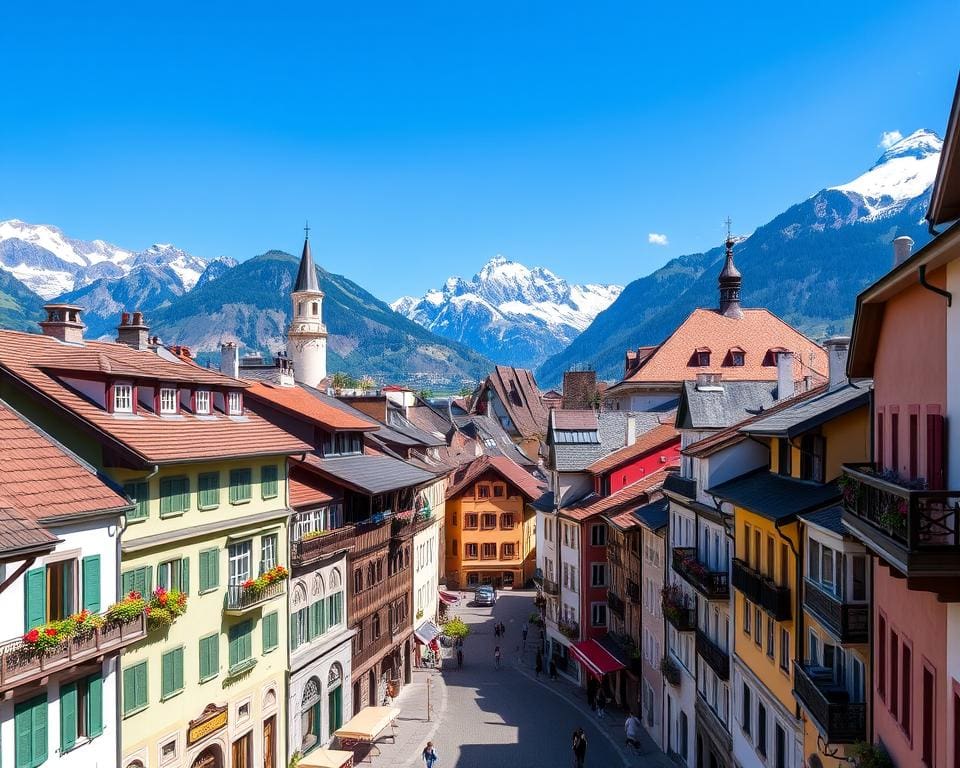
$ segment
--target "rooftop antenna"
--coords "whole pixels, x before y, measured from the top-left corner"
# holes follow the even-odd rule
[[[309,239],[309,233],[310,229],[308,219],[305,223],[304,232],[305,230],[305,239]]]

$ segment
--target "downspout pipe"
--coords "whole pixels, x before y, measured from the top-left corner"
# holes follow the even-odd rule
[[[799,597],[800,591],[803,587],[802,575],[803,561],[803,536],[799,536],[799,549],[789,537],[785,535],[778,523],[775,527],[780,538],[787,543],[794,555],[796,562],[795,583],[796,587],[791,602],[791,608],[795,616],[794,625],[795,658],[802,663],[803,659],[803,630],[804,626],[802,610]],[[801,714],[801,709],[799,703],[795,703],[795,716],[799,721]],[[795,519],[791,522],[797,522],[799,531],[799,521]]]
[[[946,298],[948,307],[952,307],[952,294],[947,291],[929,283],[926,278],[926,264],[921,264],[918,269],[919,284],[928,290]]]

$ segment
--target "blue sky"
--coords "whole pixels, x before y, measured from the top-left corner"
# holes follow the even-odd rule
[[[576,282],[630,282],[672,257],[717,245],[728,214],[737,232],[748,232],[820,188],[855,178],[876,160],[883,131],[944,128],[958,70],[956,39],[960,10],[957,0],[877,1],[873,2],[709,3],[278,3],[233,3],[155,4],[163,13],[133,15],[127,2],[113,12],[46,3],[22,4],[0,26],[4,95],[0,105],[0,217],[57,224],[73,237],[105,239],[132,249],[167,241],[203,256],[230,255],[242,260],[272,247],[299,252],[304,218],[311,221],[315,257],[324,267],[347,275],[385,300],[440,284],[448,274],[470,275],[497,252],[531,265],[541,264]],[[648,243],[650,232],[666,235],[666,246]]]

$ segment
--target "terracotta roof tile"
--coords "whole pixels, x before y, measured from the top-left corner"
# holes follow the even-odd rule
[[[540,497],[545,489],[542,483],[521,467],[506,457],[484,455],[467,464],[456,472],[447,491],[447,499],[451,498],[457,495],[479,477],[488,471],[492,471],[498,474],[504,479],[516,487],[531,501]]]
[[[121,365],[125,377],[135,370],[137,378],[149,378],[227,388],[246,388],[249,384],[191,364],[164,360],[152,351],[140,351],[118,344],[91,341],[82,346],[67,345],[47,336],[11,331],[0,331],[0,375],[7,375],[39,393],[42,399],[54,402],[107,438],[122,445],[145,462],[158,463],[271,454],[300,453],[312,447],[248,410],[238,418],[220,414],[204,417],[190,415],[162,417],[149,411],[142,411],[136,415],[114,415],[63,382],[61,377],[70,370],[99,377],[108,375],[103,369],[104,362]]]
[[[597,412],[591,409],[583,410],[556,409],[552,412],[553,424],[553,428],[559,430],[599,430],[599,425]]]
[[[337,490],[329,481],[301,468],[298,462],[291,459],[289,477],[289,503],[292,508],[308,507],[315,505],[328,503],[342,497],[342,490]]]
[[[825,380],[827,371],[826,353],[821,347],[766,309],[744,309],[740,319],[726,317],[715,310],[699,308],[693,311],[669,337],[643,360],[637,362],[637,366],[623,382],[647,383],[678,382],[695,378],[698,373],[720,373],[725,380],[777,380],[776,362],[769,364],[768,351],[780,347],[798,354],[801,363],[794,367],[797,380],[809,375],[817,382]],[[695,351],[704,347],[711,350],[709,367],[691,366],[691,359]],[[731,349],[744,350],[744,366],[729,365],[728,354]]]
[[[632,509],[636,506],[650,500],[650,495],[661,487],[667,475],[667,469],[660,469],[610,495],[603,497],[593,493],[571,505],[560,509],[561,516],[567,519],[581,521],[596,515],[612,513],[628,506]]]
[[[504,405],[519,434],[525,438],[542,436],[546,433],[548,413],[532,373],[526,369],[497,365],[484,383],[493,388]],[[483,385],[476,394],[482,398]],[[477,404],[476,398],[473,403],[474,411]]]
[[[325,402],[299,386],[285,387],[266,382],[258,382],[251,385],[246,391],[247,396],[265,401],[291,414],[304,417],[329,429],[338,430],[363,430],[372,431],[378,429],[380,425],[370,419],[363,418],[358,411],[355,415]]]
[[[600,474],[641,456],[658,448],[679,441],[680,435],[674,424],[672,419],[667,423],[661,424],[648,431],[637,436],[635,443],[620,449],[600,459],[589,466],[587,470],[594,474]]]

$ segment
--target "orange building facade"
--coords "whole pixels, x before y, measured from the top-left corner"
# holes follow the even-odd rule
[[[505,457],[481,457],[456,473],[447,495],[445,567],[448,586],[452,588],[472,588],[486,583],[498,587],[521,587],[532,577],[535,566],[535,515],[530,505],[541,493],[538,480]]]

